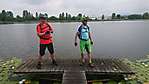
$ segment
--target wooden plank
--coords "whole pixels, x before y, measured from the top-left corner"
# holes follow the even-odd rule
[[[49,60],[50,59],[43,59],[44,65],[43,63],[42,69],[38,70],[37,68],[36,70],[36,64],[38,60],[34,59],[30,59],[25,62],[25,63],[18,67],[16,71],[14,72],[19,73],[49,73],[47,72],[52,73],[58,72],[57,73],[61,72],[61,73],[65,71],[66,70],[73,71],[71,70],[81,71],[85,71],[87,73],[106,73],[104,74],[109,73],[121,73],[119,74],[123,73],[127,74],[128,73],[133,72],[129,67],[125,66],[126,65],[119,60],[115,59],[106,59],[100,58],[102,59],[94,59],[93,62],[95,65],[95,67],[94,68],[90,68],[88,65],[82,66],[79,65],[79,60],[75,59],[74,60],[70,59],[64,59],[66,60],[60,59],[57,60],[58,64],[58,66],[53,66]]]
[[[77,71],[79,72],[75,71],[65,71],[63,75],[63,77],[62,84],[87,84],[86,75],[85,77],[85,72],[83,72]]]
[[[114,65],[117,67],[117,70],[119,73],[123,73],[123,67],[124,67],[126,66],[122,66],[118,65],[122,63],[123,62],[119,63],[117,58],[116,60],[115,58],[115,60],[113,60]],[[126,69],[126,71],[127,71],[127,70]]]
[[[28,64],[31,63],[31,59],[28,59],[26,62],[19,66],[20,67],[16,69],[18,70],[14,71],[16,72],[14,73],[25,72],[25,70]]]
[[[122,67],[124,73],[132,73],[133,74],[134,73],[130,67],[127,67],[129,66],[124,63],[122,63],[122,62],[119,58],[117,61],[119,62],[117,64]]]

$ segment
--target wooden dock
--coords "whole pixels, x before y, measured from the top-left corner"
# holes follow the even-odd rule
[[[62,84],[87,84],[87,81],[86,74],[93,75],[106,75],[113,74],[124,75],[128,75],[135,74],[135,72],[129,67],[119,59],[112,58],[110,59],[106,59],[100,58],[102,59],[93,59],[93,64],[94,62],[95,66],[96,67],[92,68],[87,65],[83,66],[79,66],[79,60],[75,59],[59,59],[57,60],[58,66],[55,66],[50,63],[52,62],[45,58],[43,64],[42,69],[36,69],[37,61],[37,59],[30,59],[26,61],[17,68],[15,72],[17,74],[53,74],[61,74],[63,75],[62,80]]]
[[[87,84],[87,81],[86,76],[84,71],[64,71],[62,84]]]

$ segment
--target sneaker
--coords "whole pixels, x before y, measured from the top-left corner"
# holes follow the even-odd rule
[[[94,68],[95,67],[93,63],[89,63],[89,65],[88,63],[89,67]]]
[[[37,69],[41,69],[41,63],[38,63],[36,67]]]
[[[54,59],[52,62],[53,65],[58,66],[58,65]]]

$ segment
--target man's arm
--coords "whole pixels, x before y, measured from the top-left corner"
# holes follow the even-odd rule
[[[78,30],[75,36],[75,46],[77,46],[77,38],[80,34],[81,30],[81,25],[78,29]]]
[[[77,32],[75,36],[75,46],[77,46],[77,38],[79,34],[79,32]]]
[[[42,36],[45,35],[45,31],[44,33],[37,33],[38,36]]]
[[[41,33],[41,31],[38,25],[36,29],[37,33],[37,34],[39,37],[45,35],[45,32]]]
[[[93,43],[92,37],[90,31],[89,33],[89,38],[91,42],[92,45]]]

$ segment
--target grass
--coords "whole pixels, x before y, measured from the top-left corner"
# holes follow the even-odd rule
[[[124,62],[130,66],[130,67],[136,71],[136,75],[135,78],[142,81],[143,82],[149,82],[149,57],[147,57],[147,58],[142,60],[141,58],[141,60],[131,61],[127,59],[124,59]]]
[[[9,80],[10,77],[13,73],[17,66],[21,64],[21,60],[14,57],[13,58],[4,60],[0,60],[0,84],[17,84],[17,81],[13,81]]]
[[[132,80],[128,81],[130,84],[136,84],[136,81],[133,81],[135,80],[139,80],[146,83],[143,84],[149,84],[149,73],[148,75],[149,71],[149,55],[147,58],[143,60],[141,59],[142,60],[131,61],[127,59],[122,60],[133,69],[137,72],[136,73],[135,77],[133,76],[134,80]],[[17,58],[13,57],[14,58],[4,60],[0,60],[0,84],[18,84],[19,81],[14,81],[9,79],[15,70],[17,66],[19,66],[21,64],[21,60]],[[108,84],[116,84],[116,82],[111,80],[111,81],[108,82]],[[30,81],[31,83],[29,84],[38,84],[38,82],[36,81]],[[92,84],[103,84],[100,82],[95,82]],[[124,81],[122,81],[118,84],[125,84]],[[58,84],[60,83],[55,83]]]

